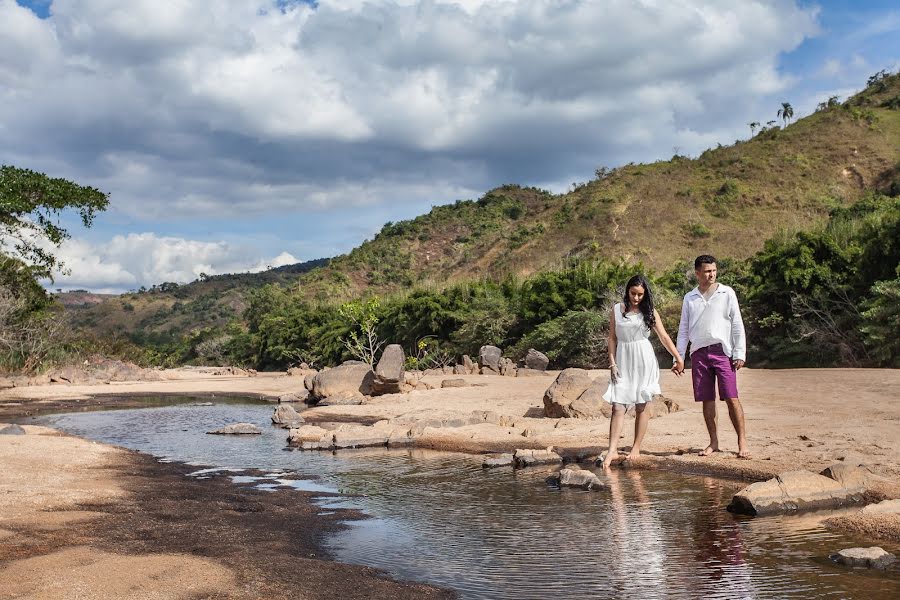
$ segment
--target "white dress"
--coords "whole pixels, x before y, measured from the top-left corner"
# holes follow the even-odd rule
[[[661,393],[659,382],[659,366],[652,346],[649,340],[650,330],[645,326],[642,313],[633,313],[623,316],[621,303],[615,305],[613,312],[615,316],[615,329],[617,341],[616,359],[619,375],[617,382],[610,385],[603,397],[607,402],[623,404],[627,406],[650,402],[654,396]]]

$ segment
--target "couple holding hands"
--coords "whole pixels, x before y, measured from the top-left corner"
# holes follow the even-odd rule
[[[633,406],[635,411],[634,441],[628,459],[638,459],[649,416],[645,406],[660,392],[659,367],[649,338],[651,330],[656,332],[662,344],[673,356],[672,370],[678,377],[684,373],[684,356],[690,343],[692,367],[691,372],[695,402],[703,402],[703,413],[710,440],[709,445],[699,454],[706,457],[719,450],[717,427],[716,386],[721,400],[726,402],[730,418],[738,437],[738,458],[749,458],[743,410],[738,394],[736,373],[744,365],[746,354],[746,339],[738,302],[733,288],[716,282],[717,272],[716,259],[708,254],[697,257],[694,264],[698,285],[684,297],[676,345],[668,335],[654,306],[652,291],[647,280],[641,274],[631,278],[626,285],[623,301],[611,308],[609,337],[610,385],[603,397],[613,408],[610,424],[609,449],[603,462],[603,468],[609,468],[618,455],[617,446],[626,410]]]

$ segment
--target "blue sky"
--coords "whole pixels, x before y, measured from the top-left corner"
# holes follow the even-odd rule
[[[212,3],[85,0],[0,0],[0,161],[89,184],[110,193],[111,206],[88,231],[73,225],[73,239],[59,250],[71,272],[57,277],[54,287],[120,291],[166,281],[188,281],[200,274],[250,270],[342,253],[374,234],[385,221],[414,217],[434,205],[475,197],[504,182],[536,185],[558,192],[593,176],[594,168],[670,157],[675,150],[690,155],[749,136],[748,122],[773,120],[782,100],[791,102],[798,117],[811,112],[819,100],[859,90],[871,73],[900,66],[900,10],[896,2],[641,2],[450,0],[322,0],[318,3],[265,0],[231,0]]]

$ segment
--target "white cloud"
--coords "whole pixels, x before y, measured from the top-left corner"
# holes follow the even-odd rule
[[[160,237],[152,233],[116,235],[109,242],[94,244],[79,240],[65,241],[56,253],[64,263],[69,273],[57,275],[50,287],[66,289],[87,289],[97,292],[117,293],[165,281],[183,283],[195,280],[203,273],[209,275],[243,272],[255,272],[298,262],[294,256],[286,251],[271,259],[261,259],[248,256],[247,248],[221,241],[209,242],[170,237]]]

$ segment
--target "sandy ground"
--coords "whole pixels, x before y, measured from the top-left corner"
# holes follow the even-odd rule
[[[256,597],[247,582],[260,578],[224,556],[192,552],[180,539],[165,543],[136,539],[122,548],[91,535],[60,532],[87,532],[99,522],[109,522],[110,539],[121,539],[124,521],[118,506],[134,502],[136,488],[150,494],[162,486],[161,475],[149,467],[137,475],[133,472],[140,455],[28,426],[28,435],[0,437],[0,599],[57,597],[115,598]],[[746,460],[736,458],[736,441],[724,405],[720,403],[720,441],[723,451],[705,459],[696,455],[708,442],[700,407],[692,401],[690,379],[662,371],[663,394],[679,403],[683,410],[651,420],[643,448],[647,456],[639,466],[667,468],[754,480],[766,479],[786,470],[805,469],[817,472],[836,462],[863,463],[883,478],[875,490],[885,498],[900,498],[900,401],[900,370],[758,370],[744,369],[739,380],[753,458]],[[469,387],[440,389],[440,380],[459,376],[425,377],[436,389],[373,398],[363,405],[313,408],[303,413],[308,422],[451,419],[489,410],[509,417],[509,427],[488,424],[427,428],[417,441],[418,445],[472,452],[488,452],[552,446],[564,454],[583,456],[597,455],[607,445],[608,421],[542,418],[542,396],[554,376],[521,378],[469,375]],[[27,426],[29,415],[90,405],[127,405],[132,398],[161,394],[194,396],[249,395],[273,399],[302,387],[302,378],[262,373],[257,377],[203,376],[168,381],[115,383],[95,386],[51,385],[11,388],[0,391],[0,422],[15,420]],[[379,591],[395,597],[442,596],[443,592],[422,586],[408,588],[365,571],[323,573],[317,585],[342,590],[350,581],[396,587]],[[280,548],[269,560],[316,549],[314,538],[301,548]],[[632,436],[628,422],[619,451],[629,450]],[[296,589],[293,597],[329,597]],[[185,498],[210,492],[184,488]],[[217,527],[226,530],[243,525],[219,521]],[[317,523],[314,511],[307,515],[310,529]],[[873,526],[870,531],[876,536],[886,528]],[[109,579],[110,571],[127,575]]]

